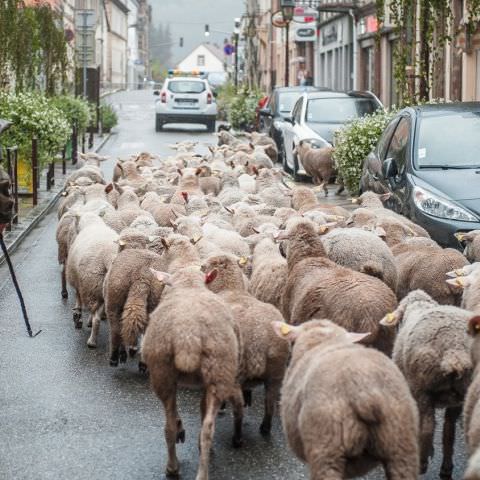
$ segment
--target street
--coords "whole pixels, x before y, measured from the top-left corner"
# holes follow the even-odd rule
[[[102,321],[98,348],[90,351],[86,345],[89,332],[85,322],[82,330],[75,330],[72,321],[73,293],[68,300],[62,300],[55,234],[57,216],[55,209],[45,217],[12,257],[24,295],[34,331],[42,328],[42,333],[32,340],[26,335],[17,298],[5,265],[0,268],[0,335],[2,346],[0,353],[0,479],[12,480],[81,479],[95,480],[122,479],[165,479],[166,453],[163,429],[164,415],[161,403],[150,389],[147,376],[138,372],[137,360],[128,360],[126,365],[111,369],[108,360],[108,324]],[[218,417],[210,468],[211,480],[294,479],[308,478],[308,470],[292,454],[285,440],[278,415],[275,419],[271,438],[266,440],[258,432],[263,412],[263,393],[258,389],[253,396],[253,406],[245,411],[244,446],[237,450],[231,446],[232,426],[231,410]],[[154,133],[154,98],[150,90],[116,93],[109,99],[119,113],[119,125],[101,153],[112,157],[103,166],[106,178],[110,178],[117,157],[123,158],[134,152],[148,151],[165,157],[174,153],[167,145],[184,140],[199,141],[199,153],[209,143],[216,143],[216,137],[205,132],[203,126],[174,129],[166,128],[162,133]],[[186,443],[178,447],[182,479],[193,479],[197,470],[200,421],[200,397],[198,392],[183,390],[179,394],[179,408],[186,429]],[[466,465],[463,429],[460,422],[457,431],[454,479],[461,479]],[[441,439],[437,432],[435,457],[424,479],[438,479],[441,460]],[[374,479],[385,478],[379,470],[363,478]]]

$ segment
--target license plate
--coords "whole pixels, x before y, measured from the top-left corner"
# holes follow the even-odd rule
[[[177,98],[175,101],[179,103],[188,104],[192,104],[197,103],[197,100],[195,99],[187,99]]]

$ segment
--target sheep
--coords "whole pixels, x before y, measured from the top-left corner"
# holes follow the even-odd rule
[[[217,197],[222,188],[222,184],[221,180],[218,176],[214,176],[210,167],[203,165],[197,168],[196,174],[199,178],[199,185],[202,192],[204,195],[212,194]]]
[[[280,337],[290,342],[294,342],[291,360],[287,370],[281,393],[281,414],[283,426],[289,445],[297,457],[309,465],[311,480],[337,480],[362,476],[379,464],[383,465],[387,478],[394,480],[412,480],[418,477],[419,462],[418,441],[418,411],[404,378],[393,362],[375,350],[365,348],[358,343],[369,333],[351,333],[327,320],[312,320],[299,326],[292,326],[279,322],[274,322],[273,327]]]
[[[314,192],[311,188],[300,186],[302,187],[294,187],[291,192],[291,199],[292,207],[301,214],[303,214],[312,210],[319,210],[325,213],[340,216],[347,218],[350,216],[350,212],[341,206],[323,205],[319,204]]]
[[[306,220],[297,223],[286,232],[281,232],[277,239],[288,240],[286,253],[288,270],[288,274],[282,297],[282,311],[286,320],[294,326],[313,318],[329,318],[350,331],[369,332],[368,343],[389,355],[393,343],[394,333],[379,325],[379,321],[397,305],[396,298],[391,289],[379,279],[339,266],[327,258],[324,246],[312,223]]]
[[[467,233],[456,233],[455,236],[459,241],[465,244],[464,252],[463,252],[467,259],[471,262],[475,262],[480,261],[480,230],[474,230]]]
[[[265,407],[264,416],[260,429],[261,434],[265,436],[270,435],[272,418],[283,378],[289,354],[289,349],[287,344],[276,336],[269,325],[273,321],[283,321],[282,315],[274,306],[260,301],[249,294],[246,290],[242,271],[239,265],[241,261],[230,255],[221,255],[209,258],[201,267],[206,274],[207,287],[213,292],[219,294],[232,311],[233,317],[242,336],[242,346],[239,380],[244,390],[248,390],[259,383],[264,384],[265,388]]]
[[[476,315],[469,319],[468,331],[473,340],[471,352],[472,360],[475,368],[472,382],[468,389],[463,410],[464,418],[464,428],[468,452],[470,457],[467,469],[464,478],[466,480],[478,480],[480,477],[480,378],[478,363],[480,359],[478,344],[478,333],[480,330],[480,316]]]
[[[169,204],[163,203],[161,198],[154,192],[148,192],[144,197],[141,204],[141,208],[145,210],[151,214],[159,226],[170,226],[173,221],[179,216],[186,215],[186,209],[184,205],[178,204]]]
[[[396,293],[399,299],[403,298],[410,292],[417,289],[425,291],[441,304],[448,305],[459,305],[461,300],[461,288],[445,283],[445,276],[447,272],[464,267],[468,262],[461,253],[453,249],[443,249],[432,241],[428,239],[422,239],[414,237],[392,247],[392,252],[395,258],[398,276]]]
[[[249,289],[250,293],[260,301],[272,304],[279,309],[281,308],[281,300],[283,291],[283,287],[286,282],[287,276],[287,262],[280,253],[278,246],[270,238],[264,238],[254,248],[252,263],[252,272]]]
[[[477,262],[473,264],[464,266],[463,268],[454,270],[450,272],[447,272],[447,276],[451,277],[446,280],[448,284],[453,285],[454,287],[463,289],[461,304],[461,307],[470,311],[480,313],[480,263]]]
[[[65,181],[65,185],[75,184],[76,180],[81,177],[86,177],[90,178],[93,182],[105,185],[106,183],[105,179],[104,179],[102,171],[98,167],[91,165],[86,165],[73,172],[69,175]]]
[[[251,144],[254,146],[257,145],[266,147],[265,152],[270,158],[273,163],[277,163],[278,159],[278,148],[274,140],[270,137],[268,135],[256,132],[252,132],[250,135]]]
[[[359,228],[345,229],[339,229],[337,228],[322,237],[322,242],[325,248],[328,258],[339,265],[379,278],[383,281],[395,292],[397,284],[397,275],[395,259],[391,251],[385,243],[379,236],[386,233],[380,230],[374,233]]]
[[[328,185],[332,176],[335,174],[333,155],[334,150],[333,147],[313,148],[309,142],[305,141],[301,141],[292,152],[297,155],[303,166],[305,171],[312,179],[314,184],[317,185],[324,190],[326,196],[328,196]],[[340,186],[336,193],[338,194],[343,191],[343,186]]]
[[[200,460],[196,480],[208,480],[208,464],[216,417],[222,402],[231,401],[234,407],[235,428],[233,440],[234,446],[240,446],[243,411],[243,400],[241,388],[237,380],[241,342],[237,328],[230,310],[220,297],[206,288],[204,276],[198,268],[190,267],[178,271],[172,276],[158,272],[157,277],[161,282],[170,284],[171,288],[166,292],[157,308],[151,315],[142,345],[142,358],[149,370],[152,388],[163,403],[166,417],[165,434],[168,451],[167,475],[177,476],[179,472],[179,464],[176,453],[175,442],[185,442],[185,433],[182,422],[177,410],[176,397],[178,386],[183,384],[200,386],[204,392],[201,405],[202,417],[202,424],[200,436]]]
[[[443,428],[443,458],[441,470],[441,478],[451,478],[453,468],[452,457],[455,435],[455,423],[461,413],[461,407],[469,384],[471,380],[473,367],[470,356],[471,340],[468,335],[466,325],[473,314],[457,307],[441,305],[426,293],[420,290],[415,290],[407,295],[400,303],[398,308],[383,318],[381,324],[393,330],[398,328],[397,338],[393,349],[393,359],[405,377],[419,408],[420,424],[421,474],[426,473],[428,466],[429,458],[433,456],[433,438],[435,422],[435,408],[445,408],[445,422]]]
[[[87,342],[88,347],[95,348],[101,319],[104,311],[103,286],[105,276],[117,254],[118,248],[115,242],[118,238],[117,234],[105,224],[99,216],[93,213],[87,212],[80,216],[78,223],[78,233],[69,251],[66,266],[66,277],[69,284],[76,290],[77,298],[73,317],[76,329],[82,327],[81,317],[82,313],[82,307],[86,306],[90,311],[92,327],[91,334]]]

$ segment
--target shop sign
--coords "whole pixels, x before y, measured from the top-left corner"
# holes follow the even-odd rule
[[[295,42],[311,42],[315,41],[317,36],[316,23],[312,23],[299,26],[295,27]]]
[[[331,24],[326,26],[322,29],[322,43],[323,45],[327,45],[338,41],[338,33],[336,24]]]

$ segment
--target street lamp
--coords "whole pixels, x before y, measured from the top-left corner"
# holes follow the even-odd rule
[[[292,20],[293,20],[295,8],[295,0],[280,0],[280,6],[284,23],[285,23],[286,39],[285,62],[286,60],[285,69],[285,86],[289,87],[289,27]]]
[[[234,40],[235,62],[234,69],[235,73],[234,80],[235,92],[237,92],[238,88],[238,48],[240,31],[241,23],[241,18],[235,18],[234,21]]]

